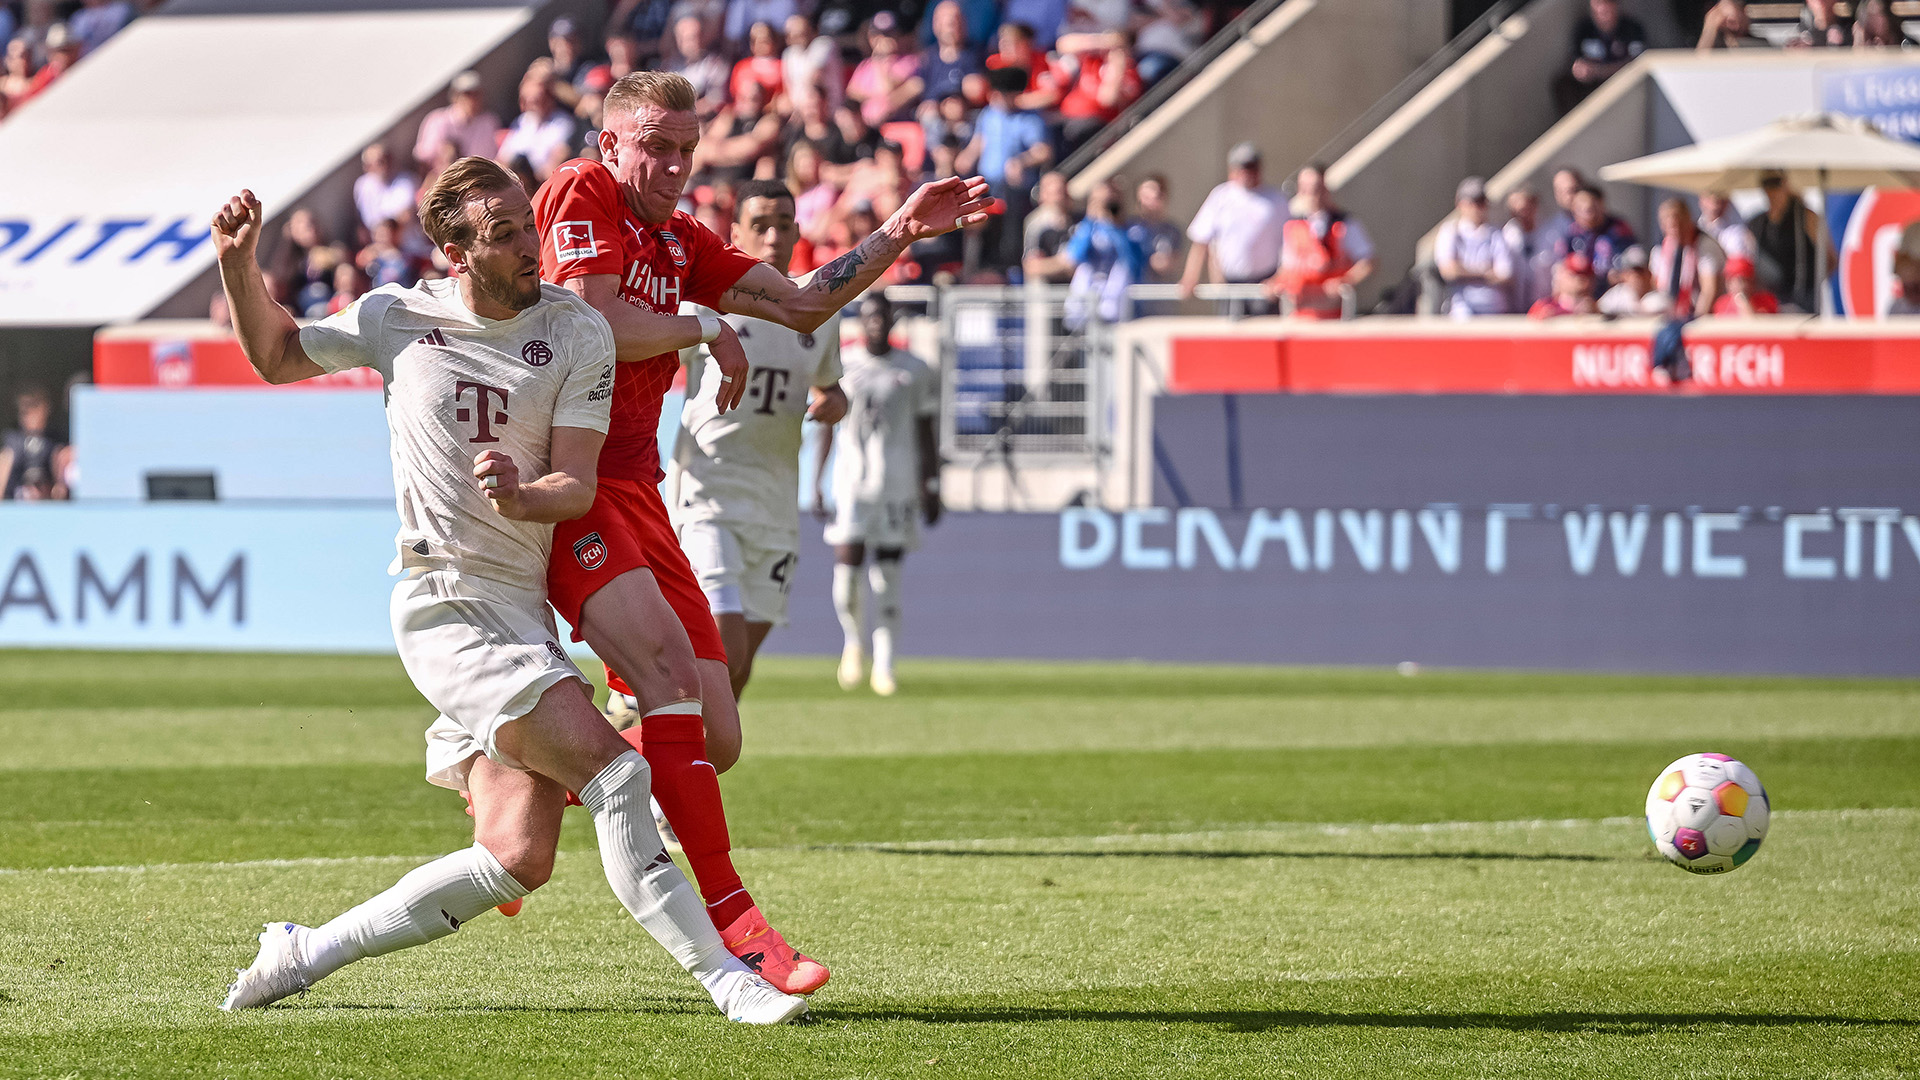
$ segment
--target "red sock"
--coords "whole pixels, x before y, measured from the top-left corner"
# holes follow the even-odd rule
[[[730,843],[716,770],[705,759],[705,739],[702,718],[696,715],[660,715],[643,717],[641,723],[621,734],[643,754],[651,769],[652,791],[679,839],[715,927],[723,931],[754,904],[730,858]]]

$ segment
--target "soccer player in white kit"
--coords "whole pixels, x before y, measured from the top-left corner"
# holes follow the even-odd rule
[[[871,687],[885,697],[897,689],[892,662],[901,624],[900,569],[905,553],[917,547],[919,519],[934,525],[941,512],[938,451],[934,428],[940,396],[938,379],[924,360],[891,345],[892,307],[883,295],[870,292],[859,306],[862,342],[844,353],[841,385],[848,399],[848,411],[831,436],[834,510],[823,536],[836,550],[832,597],[846,638],[837,678],[845,690],[861,682],[865,640],[859,572],[870,547],[874,558],[869,576],[874,608]],[[816,468],[815,516],[827,517],[822,485],[829,440],[823,439]]]
[[[267,382],[286,383],[352,367],[373,367],[385,383],[400,527],[391,612],[398,651],[411,679],[442,716],[427,733],[429,781],[473,793],[476,844],[413,869],[389,889],[315,929],[290,922],[266,923],[255,962],[237,974],[222,1009],[257,1008],[300,992],[346,964],[451,935],[464,923],[545,883],[551,873],[566,788],[592,812],[606,875],[621,903],[700,983],[731,1020],[767,1025],[804,1016],[805,1000],[778,992],[725,949],[696,895],[663,849],[649,812],[649,766],[594,710],[586,681],[562,648],[545,601],[552,523],[585,515],[593,501],[615,374],[615,342],[606,320],[569,290],[541,284],[534,210],[518,182],[492,161],[467,157],[448,168],[421,200],[422,225],[451,264],[451,279],[378,288],[333,316],[301,329],[269,298],[255,258],[263,216],[253,193],[243,190],[213,218],[214,244],[237,335],[250,362]],[[496,796],[516,773],[528,775],[554,797],[534,802]]]
[[[675,529],[709,602],[726,650],[734,695],[738,698],[750,676],[754,657],[772,627],[786,625],[788,597],[798,560],[798,461],[806,418],[830,425],[844,416],[847,400],[840,388],[840,315],[808,334],[741,315],[726,315],[751,365],[745,393],[734,410],[722,414],[717,405],[719,382],[705,345],[681,353],[688,370],[686,402],[666,482],[667,502]],[[776,180],[750,180],[737,187],[732,245],[786,273],[799,235],[792,192]],[[694,305],[694,315],[719,314]]]

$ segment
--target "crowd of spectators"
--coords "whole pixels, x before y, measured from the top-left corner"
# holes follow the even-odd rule
[[[1743,220],[1724,191],[1703,193],[1696,208],[1680,197],[1666,199],[1657,209],[1658,236],[1643,242],[1628,223],[1608,210],[1604,193],[1571,168],[1562,168],[1552,178],[1555,217],[1542,221],[1538,193],[1524,186],[1507,196],[1508,221],[1498,228],[1490,222],[1490,201],[1484,180],[1470,176],[1458,186],[1455,214],[1442,224],[1435,237],[1432,268],[1445,294],[1444,310],[1456,319],[1511,313],[1546,318],[1575,314],[1693,317],[1815,311],[1817,301],[1816,274],[1824,222],[1776,174],[1762,177],[1766,205]],[[1914,279],[1920,284],[1920,261],[1914,262]]]
[[[1047,170],[1084,143],[1201,44],[1225,9],[1193,0],[943,0],[886,8],[838,0],[616,0],[598,39],[588,39],[571,17],[549,26],[546,54],[532,62],[516,86],[517,114],[504,119],[488,111],[489,88],[475,71],[461,74],[450,86],[447,104],[428,113],[408,147],[368,146],[353,190],[352,228],[331,237],[318,216],[305,210],[289,217],[270,274],[277,297],[299,315],[325,315],[367,288],[442,272],[412,213],[416,197],[450,162],[474,153],[499,159],[533,189],[571,157],[597,157],[603,96],[619,76],[644,67],[679,72],[694,85],[704,130],[683,209],[725,236],[736,186],[749,179],[781,179],[794,191],[802,236],[792,267],[802,273],[851,248],[889,216],[921,181],[979,172],[1007,211],[981,230],[920,244],[889,273],[888,283],[940,280],[1019,281],[1035,270],[1048,280],[1120,282],[1172,278],[1178,230],[1165,220],[1166,184],[1150,181],[1138,219],[1129,216],[1125,198],[1101,198],[1083,214]]]
[[[0,43],[4,43],[4,52],[0,54],[0,120],[32,99],[143,12],[159,5],[156,0],[0,0]]]

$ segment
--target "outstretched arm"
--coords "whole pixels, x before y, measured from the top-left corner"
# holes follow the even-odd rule
[[[717,320],[718,328],[704,326],[701,317],[654,313],[623,300],[618,294],[619,278],[613,274],[585,274],[568,279],[562,286],[579,295],[608,321],[615,341],[615,358],[619,361],[643,361],[667,353],[675,353],[706,342],[724,381],[716,400],[722,414],[736,407],[745,390],[748,363],[733,328]]]
[[[257,246],[264,223],[261,204],[250,190],[243,189],[214,216],[211,226],[221,279],[237,338],[249,362],[262,379],[271,384],[284,384],[318,376],[325,371],[306,354],[299,341],[299,328],[290,314],[270,297],[257,262]]]
[[[720,299],[721,310],[761,318],[807,334],[817,329],[870,286],[913,243],[985,221],[989,215],[988,185],[983,177],[952,177],[922,185],[882,226],[852,250],[796,281],[763,263],[750,268]]]

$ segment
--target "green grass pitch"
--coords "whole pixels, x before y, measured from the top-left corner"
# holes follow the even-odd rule
[[[742,1077],[1883,1077],[1920,1075],[1920,682],[1607,677],[944,662],[905,663],[897,699],[838,692],[827,660],[767,660],[746,697],[747,756],[724,780],[741,870],[777,926],[835,971],[808,1027],[766,1030],[729,1026],[620,908],[602,878],[587,817],[571,812],[556,877],[515,920],[489,914],[435,945],[354,965],[282,1007],[231,1017],[214,1008],[266,919],[320,922],[470,838],[458,798],[421,780],[425,707],[392,658],[0,652],[0,1074],[45,1076]],[[1696,879],[1655,858],[1637,816],[1647,785],[1670,759],[1706,749],[1731,753],[1755,767],[1776,800],[1772,834],[1754,861],[1733,875]]]

